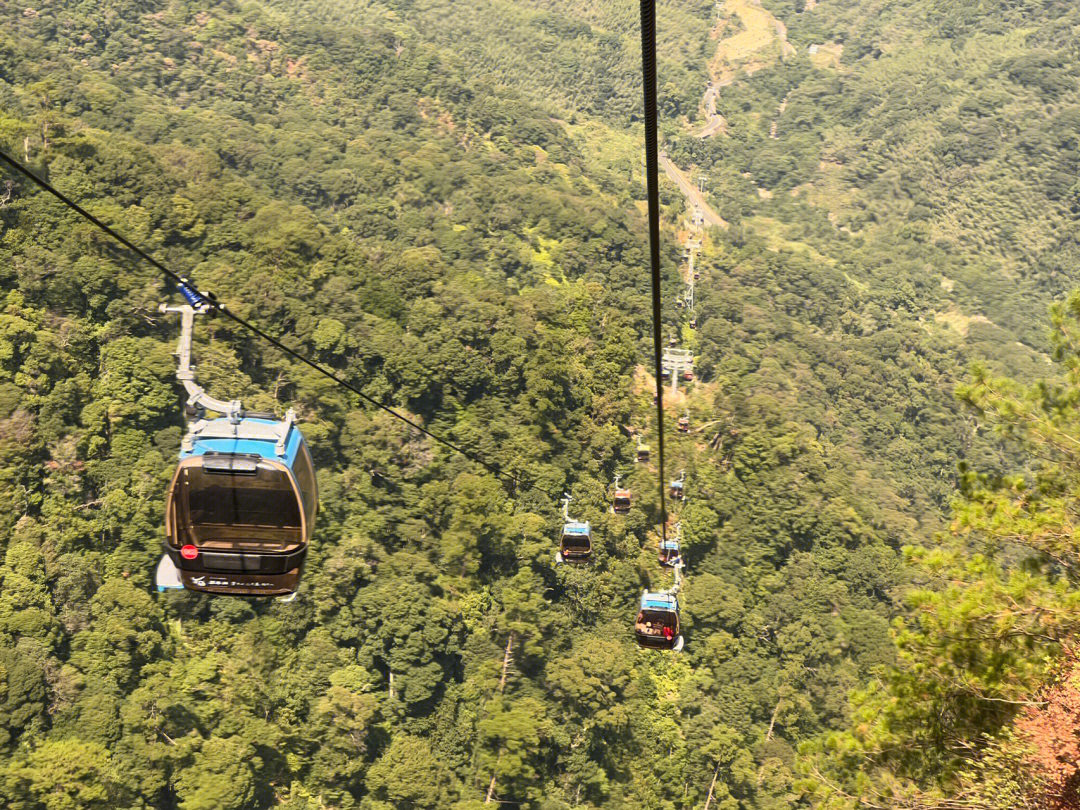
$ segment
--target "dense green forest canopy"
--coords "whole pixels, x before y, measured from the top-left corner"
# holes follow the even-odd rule
[[[1047,610],[1066,585],[1046,547],[1000,553],[993,578],[968,560],[985,520],[971,512],[1029,462],[1030,435],[990,441],[987,414],[1025,412],[987,400],[994,374],[1037,379],[1073,344],[1048,341],[1047,305],[1075,283],[1078,148],[1077,9],[1067,2],[761,0],[771,33],[754,52],[727,51],[731,77],[716,97],[727,130],[703,139],[701,93],[719,78],[714,53],[756,20],[741,1],[658,4],[664,147],[680,166],[705,180],[708,200],[731,226],[701,232],[695,331],[672,302],[681,293],[687,205],[673,184],[663,186],[665,331],[696,353],[696,380],[668,408],[669,477],[685,469],[683,618],[687,649],[676,656],[636,649],[630,627],[641,588],[672,585],[657,561],[655,469],[633,463],[633,431],[655,446],[644,234],[637,6],[631,2],[303,0],[0,3],[0,146],[198,285],[383,402],[536,485],[518,492],[219,319],[200,323],[195,349],[201,381],[257,410],[296,408],[319,469],[321,513],[299,598],[293,604],[152,592],[166,490],[184,428],[173,355],[176,325],[156,309],[176,291],[54,200],[12,176],[0,184],[0,801],[16,809],[477,808],[489,800],[536,808],[789,808],[895,791],[910,803],[972,788],[986,769],[1015,774],[1014,713],[986,705],[1031,696],[1072,625],[1063,619],[1048,643],[1008,650],[1020,686],[1006,688],[973,663],[967,691],[918,691],[924,654],[955,628],[944,610],[967,576],[990,617],[1028,569]],[[596,532],[596,560],[587,568],[554,563],[563,490]],[[945,529],[960,481],[959,538],[945,563],[929,552],[899,553]],[[939,710],[971,712],[971,724],[925,740],[916,732]],[[637,499],[626,519],[607,510],[613,475],[624,475]],[[915,623],[903,593],[915,581],[914,612],[936,603],[941,625]],[[974,359],[988,366],[957,402],[953,391]],[[1071,478],[1039,469],[1046,492],[1067,493]],[[999,739],[981,759],[955,753],[988,736]],[[1069,403],[1035,395],[1036,405],[1065,420]],[[1055,315],[1060,335],[1076,308]],[[684,410],[693,432],[673,432]]]

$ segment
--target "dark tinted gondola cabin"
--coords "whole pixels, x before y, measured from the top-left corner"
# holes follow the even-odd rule
[[[660,542],[658,558],[660,565],[668,567],[674,566],[680,560],[681,554],[681,542],[677,539],[667,539]]]
[[[644,648],[679,651],[683,648],[684,641],[681,632],[678,600],[674,595],[664,592],[654,593],[646,592],[641,596],[640,609],[635,622],[635,634],[638,644]]]
[[[690,428],[690,421],[688,416],[682,416],[678,418],[677,424],[677,428],[678,432],[688,433]]]
[[[651,453],[648,445],[639,443],[637,446],[636,455],[636,461],[639,463],[647,463],[650,459]]]
[[[670,497],[679,501],[683,500],[684,496],[684,481],[680,479],[671,481],[669,485],[670,487]]]
[[[692,329],[696,329],[697,327],[697,321],[696,317],[690,319],[689,323],[689,327]]]
[[[317,489],[311,456],[291,414],[285,419],[246,417],[234,421],[227,418],[202,421],[193,427],[181,452],[179,466],[167,493],[165,553],[178,570],[180,582],[186,589],[216,594],[279,596],[296,592],[317,515]]]
[[[589,560],[592,554],[591,529],[589,522],[583,522],[567,521],[563,527],[560,544],[559,561],[575,562],[579,561],[583,562]]]
[[[631,506],[631,492],[627,489],[616,489],[614,492],[612,507],[614,513],[623,515],[629,513]]]

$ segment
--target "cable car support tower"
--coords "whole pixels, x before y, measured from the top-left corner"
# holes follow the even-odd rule
[[[666,348],[663,354],[663,368],[670,373],[672,385],[672,394],[677,393],[679,377],[688,372],[692,374],[694,366],[694,360],[691,350],[676,348]]]

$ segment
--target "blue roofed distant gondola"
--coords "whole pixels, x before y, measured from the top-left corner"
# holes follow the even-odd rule
[[[592,554],[591,524],[587,522],[568,521],[563,525],[560,544],[559,561],[574,562],[581,562],[588,561]]]
[[[683,472],[678,479],[675,479],[669,482],[669,492],[670,496],[673,500],[682,501],[685,496],[684,484],[685,482],[685,472]]]
[[[641,596],[640,609],[635,622],[635,636],[639,645],[646,648],[679,651],[683,648],[684,641],[681,632],[678,598],[670,592],[646,592]]]
[[[659,562],[662,566],[671,567],[677,564],[681,561],[681,542],[676,538],[661,540],[659,547]]]

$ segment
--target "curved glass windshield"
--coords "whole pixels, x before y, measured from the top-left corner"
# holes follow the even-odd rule
[[[180,471],[175,495],[179,531],[188,534],[190,540],[196,544],[238,549],[268,548],[279,549],[302,542],[301,504],[287,471],[260,460],[241,470],[232,471],[216,463],[185,467]]]
[[[588,536],[584,534],[574,534],[568,533],[563,535],[562,542],[564,548],[578,550],[586,550],[590,548],[590,541]]]

